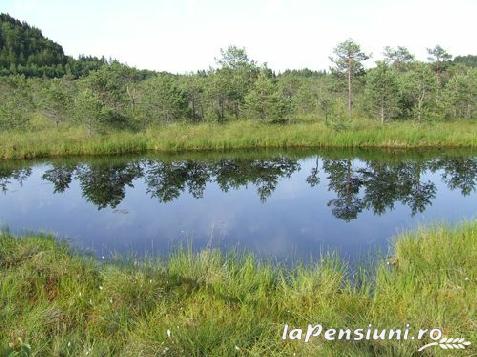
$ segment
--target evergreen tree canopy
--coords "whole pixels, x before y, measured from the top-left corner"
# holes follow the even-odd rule
[[[63,52],[63,48],[58,44],[44,37],[39,29],[32,27],[25,22],[22,22],[13,18],[7,14],[0,14],[0,67],[2,71],[18,72],[33,71],[46,67],[53,69],[58,66],[62,67],[66,64],[67,59]]]
[[[56,78],[68,75],[77,78],[87,75],[90,71],[98,69],[107,63],[106,59],[102,58],[90,57],[82,56],[77,60],[65,55],[62,46],[55,42],[43,36],[41,30],[31,26],[25,22],[17,20],[7,14],[0,14],[0,76],[4,76],[20,74],[26,77],[39,77]]]

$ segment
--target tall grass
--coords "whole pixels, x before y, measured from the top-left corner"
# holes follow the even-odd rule
[[[173,356],[284,355],[362,356],[367,355],[413,355],[426,341],[326,341],[321,338],[308,342],[280,339],[284,324],[304,328],[310,323],[321,323],[326,328],[365,328],[370,324],[379,328],[403,328],[407,322],[414,328],[441,328],[447,337],[464,337],[475,343],[461,355],[476,353],[477,327],[477,221],[452,228],[441,226],[402,235],[396,240],[395,255],[390,264],[382,262],[375,273],[351,278],[345,266],[334,259],[327,258],[313,266],[303,266],[288,270],[262,262],[250,256],[228,256],[215,251],[205,251],[196,254],[180,250],[165,261],[150,261],[128,264],[102,263],[71,251],[67,246],[47,237],[31,237],[15,238],[6,233],[0,236],[0,355],[22,350],[39,355],[125,355],[138,356],[169,355]],[[440,348],[426,351],[430,355],[445,353]],[[366,279],[373,274],[373,280]]]
[[[267,124],[243,120],[220,124],[209,123],[191,124],[176,123],[138,133],[128,132],[114,132],[103,135],[89,136],[86,131],[78,128],[60,129],[50,129],[34,132],[0,132],[0,158],[10,159],[36,158],[79,155],[92,155],[140,153],[150,150],[164,152],[258,148],[321,147],[366,148],[371,147],[390,148],[457,147],[477,147],[477,121],[458,121],[433,123],[395,122],[382,125],[372,121],[360,120],[351,123],[339,130],[328,126],[321,122],[299,122],[288,124]]]

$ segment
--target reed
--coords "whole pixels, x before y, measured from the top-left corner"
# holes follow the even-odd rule
[[[116,131],[101,135],[88,135],[86,130],[79,128],[48,129],[34,132],[0,132],[0,159],[24,159],[86,155],[101,155],[143,153],[147,151],[169,152],[267,148],[331,147],[339,148],[477,148],[477,121],[460,120],[448,122],[422,123],[398,121],[381,125],[373,121],[357,120],[339,128],[328,126],[321,122],[299,122],[287,124],[267,124],[249,120],[239,120],[224,124],[210,123],[193,124],[177,123],[150,129],[140,132]]]

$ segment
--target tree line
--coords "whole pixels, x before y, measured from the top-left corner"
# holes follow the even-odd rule
[[[1,15],[0,40],[0,85],[0,130],[69,126],[83,126],[91,133],[117,129],[139,130],[176,121],[200,122],[204,121],[223,122],[244,118],[265,122],[284,122],[302,119],[321,120],[330,125],[345,123],[352,118],[374,118],[382,122],[394,120],[414,120],[419,121],[465,119],[475,118],[477,107],[477,55],[454,58],[439,45],[428,49],[428,61],[419,61],[406,47],[384,48],[384,59],[370,65],[371,57],[353,39],[337,44],[331,55],[332,66],[329,71],[291,70],[278,73],[250,58],[244,48],[232,46],[222,50],[213,67],[195,73],[179,74],[139,70],[113,60],[84,57],[74,60],[64,55],[61,47],[42,37],[40,31],[5,15]],[[49,68],[52,72],[40,70],[36,76],[32,68]]]

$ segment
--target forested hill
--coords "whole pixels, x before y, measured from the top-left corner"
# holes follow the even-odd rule
[[[49,67],[53,72],[57,66],[63,67],[66,63],[67,59],[64,54],[63,49],[60,45],[44,37],[39,29],[32,27],[25,22],[22,22],[13,18],[7,14],[0,14],[0,65],[2,71],[13,72],[17,71],[35,73],[43,70]]]
[[[65,55],[61,45],[43,36],[41,30],[31,26],[25,22],[15,19],[7,14],[0,14],[0,75],[22,74],[28,77],[46,77],[50,78],[61,77],[66,74],[70,74],[74,77],[79,77],[89,72],[88,70],[97,69],[107,62],[105,59],[99,59],[92,57],[80,57],[79,61]]]

